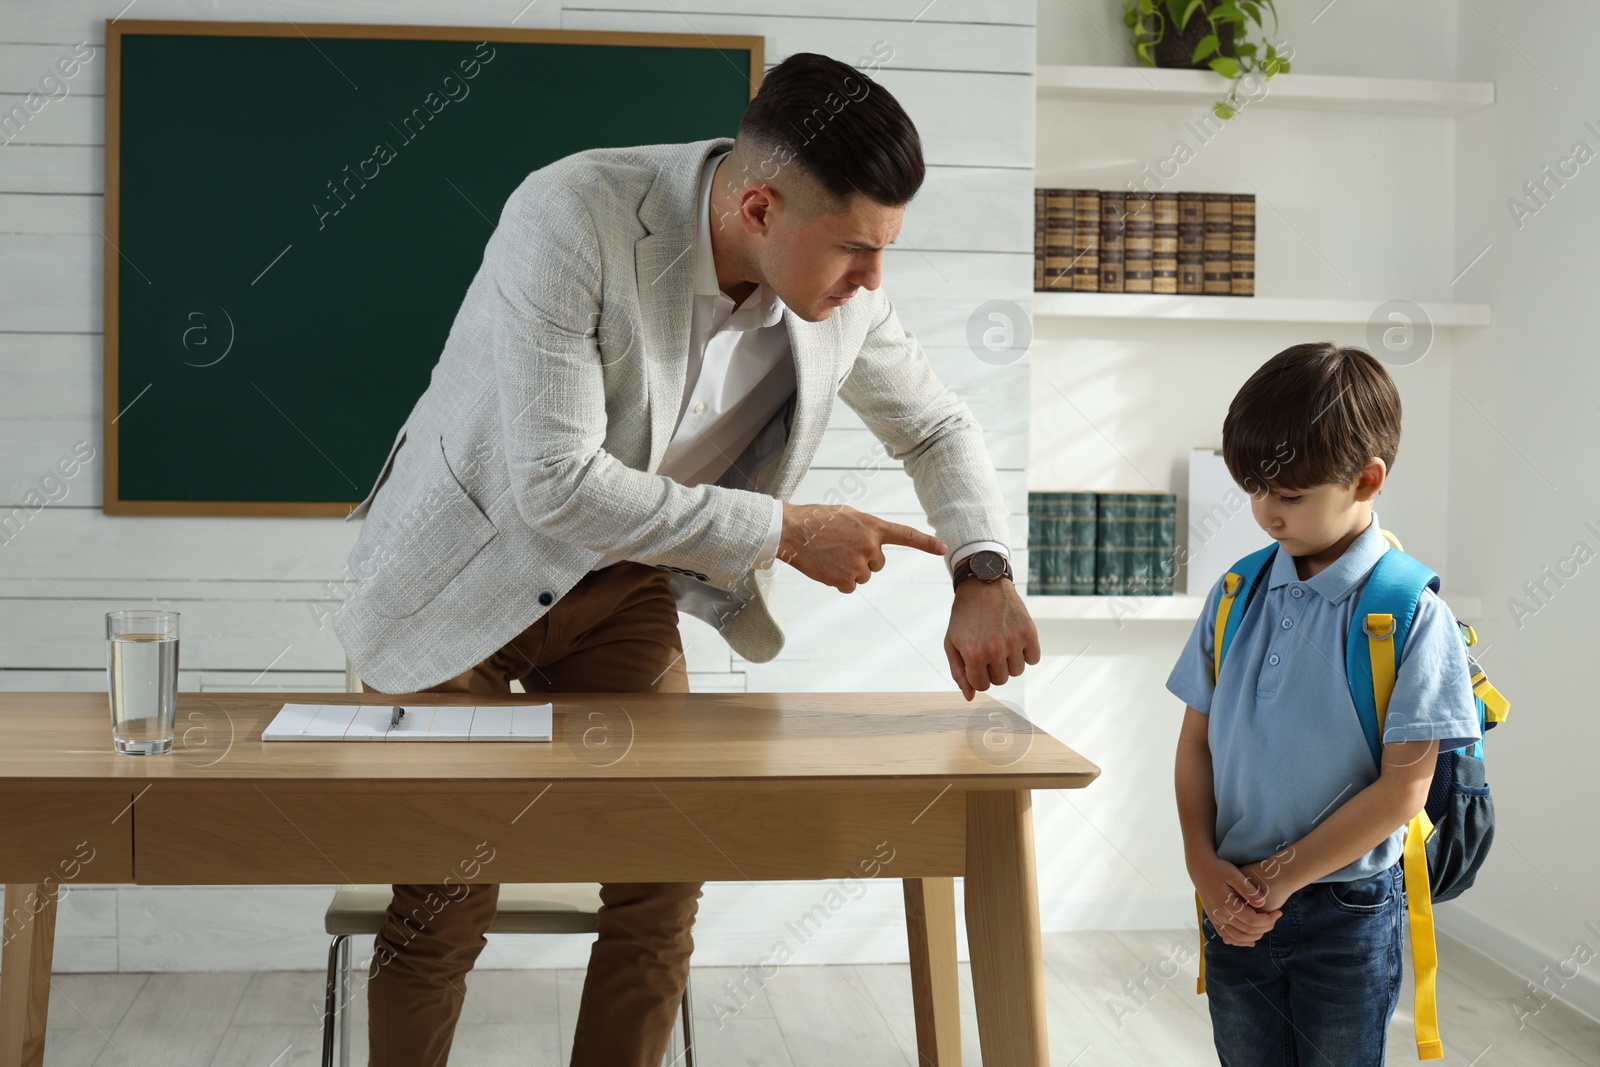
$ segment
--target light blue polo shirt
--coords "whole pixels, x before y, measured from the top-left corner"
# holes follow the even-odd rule
[[[1308,580],[1299,580],[1294,557],[1279,545],[1266,584],[1238,626],[1214,692],[1210,674],[1220,579],[1209,593],[1197,624],[1167,681],[1169,691],[1207,717],[1217,810],[1217,855],[1236,866],[1260,860],[1303,838],[1329,814],[1379,776],[1349,689],[1345,667],[1347,633],[1359,594],[1379,557],[1389,549],[1374,510],[1371,523],[1333,564]],[[1383,742],[1439,739],[1441,751],[1469,745],[1481,737],[1463,641],[1451,611],[1433,591],[1425,589],[1404,646],[1385,726]],[[1352,881],[1381,872],[1400,858],[1405,831],[1403,826],[1367,855],[1318,881]]]

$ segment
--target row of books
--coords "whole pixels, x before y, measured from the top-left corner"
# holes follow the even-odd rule
[[[1176,568],[1176,494],[1158,492],[1057,491],[1029,493],[1029,595],[1171,596]]]
[[[1154,193],[1035,188],[1034,290],[1254,296],[1255,198],[1253,194],[1203,193]]]

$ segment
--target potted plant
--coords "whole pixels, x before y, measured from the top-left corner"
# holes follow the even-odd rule
[[[1290,71],[1289,57],[1266,38],[1262,9],[1271,14],[1274,33],[1277,29],[1275,0],[1124,0],[1124,23],[1132,32],[1136,58],[1146,66],[1193,69],[1212,69],[1233,83],[1226,97],[1214,104],[1213,113],[1226,121],[1238,111],[1237,83],[1252,71],[1265,78]],[[1249,40],[1252,25],[1261,32],[1258,40]]]

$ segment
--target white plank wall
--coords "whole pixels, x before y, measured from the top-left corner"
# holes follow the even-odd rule
[[[101,251],[105,19],[118,16],[122,3],[0,1],[0,114],[10,109],[79,41],[95,48],[63,99],[48,103],[0,153],[0,523],[80,441],[95,454],[43,510],[0,531],[0,689],[20,690],[104,689],[101,615],[117,607],[167,605],[184,613],[181,685],[186,691],[341,689],[343,653],[321,616],[333,605],[357,528],[337,520],[109,517],[101,514]],[[820,51],[853,64],[893,48],[878,76],[918,123],[930,172],[885,268],[885,288],[945,382],[969,403],[982,425],[1010,507],[1019,568],[1024,559],[1030,368],[1027,359],[998,368],[967,349],[966,322],[978,305],[995,298],[1030,305],[1036,5],[1030,0],[818,0],[803,8],[776,0],[709,0],[692,6],[661,0],[502,2],[251,0],[229,3],[140,0],[124,17],[315,22],[375,22],[764,35],[768,68],[795,51]],[[772,664],[744,662],[708,627],[686,618],[682,632],[696,691],[952,690],[941,648],[950,595],[939,559],[893,549],[889,567],[856,595],[842,596],[782,568],[780,588],[789,646]],[[62,908],[57,965],[60,970],[251,970],[319,966],[325,887],[83,888],[70,891]],[[815,503],[835,488],[857,507],[928,529],[909,480],[840,401],[819,456],[795,500]],[[801,883],[707,888],[696,960],[740,964],[761,959],[788,919],[817,903],[821,887]],[[807,962],[904,959],[898,886],[886,881],[850,906],[807,946]],[[575,966],[587,954],[581,939],[518,939],[490,946],[485,966]]]

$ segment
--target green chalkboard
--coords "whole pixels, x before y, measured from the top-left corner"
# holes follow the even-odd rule
[[[343,516],[369,489],[402,421],[424,389],[505,199],[530,171],[586,148],[689,141],[733,134],[762,73],[762,38],[418,27],[118,20],[108,24],[105,323],[106,513]]]

